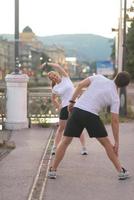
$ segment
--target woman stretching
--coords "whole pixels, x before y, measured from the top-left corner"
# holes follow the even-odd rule
[[[57,70],[58,71],[50,71],[48,74],[49,79],[52,81],[52,101],[56,109],[57,109],[60,111],[59,118],[59,125],[55,135],[54,144],[52,150],[52,155],[55,155],[56,148],[58,145],[61,139],[69,116],[69,111],[68,113],[67,107],[72,96],[74,89],[73,83],[72,82],[69,77],[68,73],[58,64],[52,63],[47,63],[47,66],[50,66]],[[83,132],[80,137],[80,141],[82,146],[81,153],[81,155],[87,155],[88,153],[85,146],[85,138]],[[46,64],[45,62],[43,65],[42,63],[42,67],[45,68]],[[59,102],[57,97],[61,97],[60,98],[61,103]]]

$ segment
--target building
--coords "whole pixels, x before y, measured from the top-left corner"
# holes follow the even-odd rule
[[[42,42],[38,40],[37,36],[35,34],[29,26],[26,26],[23,30],[19,37],[20,37],[20,43],[27,44],[27,45],[32,47],[36,49],[43,49],[44,47],[43,43]]]
[[[60,47],[58,47],[58,46],[54,44],[55,45],[49,46],[45,46],[44,51],[52,60],[52,61],[56,63],[61,63],[59,64],[64,65],[66,61],[64,48]]]
[[[60,47],[55,45],[55,44],[51,46],[45,46],[42,42],[38,40],[38,38],[29,26],[28,26],[23,29],[22,33],[20,33],[20,45],[23,46],[24,46],[24,43],[27,47],[34,49],[34,51],[40,52],[40,54],[43,53],[45,54],[53,60],[53,62],[64,64],[65,62],[65,53],[64,49]]]
[[[4,79],[7,69],[8,71],[9,65],[9,60],[8,53],[8,49],[9,45],[8,47],[8,41],[4,39],[0,38],[0,80]]]
[[[38,78],[40,77],[41,79],[41,73],[40,66],[42,62],[44,62],[50,58],[51,58],[52,62],[54,62],[59,63],[64,65],[65,63],[65,54],[64,49],[60,47],[55,45],[49,46],[45,46],[38,38],[29,26],[26,26],[20,34],[19,37],[19,66],[21,71],[22,69],[22,72],[26,73],[30,76],[36,76],[38,73]],[[7,73],[12,73],[15,69],[15,44],[14,40],[10,41],[0,38],[0,80],[4,78]],[[42,59],[46,58],[45,59],[45,60]],[[36,77],[35,78],[37,81]]]

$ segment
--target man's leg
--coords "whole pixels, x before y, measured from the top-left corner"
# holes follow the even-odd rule
[[[97,138],[98,140],[103,146],[104,147],[109,158],[111,160],[118,172],[121,172],[122,171],[122,167],[118,158],[114,151],[113,146],[110,141],[108,137],[105,137],[101,138]]]
[[[73,138],[71,137],[63,136],[63,137],[58,146],[56,150],[56,153],[53,161],[51,166],[51,170],[56,170],[59,164],[63,158],[66,150],[69,145],[71,142]]]
[[[130,175],[128,171],[122,167],[118,158],[118,157],[114,151],[113,145],[111,143],[108,137],[105,137],[101,138],[97,138],[98,140],[103,146],[104,147],[109,158],[112,162],[119,173],[118,175],[118,179],[120,180],[124,180],[130,177]]]

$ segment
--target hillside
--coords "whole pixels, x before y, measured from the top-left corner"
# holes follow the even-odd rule
[[[80,59],[79,60],[89,61],[98,60],[105,60],[109,59],[111,52],[111,46],[113,42],[113,39],[109,38],[106,38],[101,36],[89,34],[76,34],[72,35],[62,35],[43,37],[39,37],[39,38],[44,44],[45,45],[51,45],[53,44],[58,45],[64,47],[66,52],[66,56],[76,56]]]
[[[60,46],[64,48],[66,53],[66,56],[77,56],[77,58],[81,61],[88,61],[90,62],[96,60],[106,60],[110,58],[111,50],[111,46],[113,42],[113,39],[109,38],[106,38],[98,35],[88,34],[66,34],[64,35],[60,35],[50,36],[40,37],[39,35],[38,39],[44,43],[44,45],[51,45],[56,44],[54,45]],[[13,39],[13,36],[11,35],[3,35],[3,37],[9,39],[9,40]]]

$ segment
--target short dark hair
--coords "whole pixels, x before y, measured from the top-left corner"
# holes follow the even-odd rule
[[[120,72],[119,72],[116,76],[114,80],[116,85],[118,86],[116,87],[122,88],[120,87],[124,87],[128,85],[130,81],[130,74],[128,72],[124,71]]]

